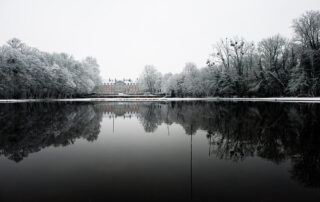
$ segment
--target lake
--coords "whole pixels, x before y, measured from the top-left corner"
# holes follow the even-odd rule
[[[57,102],[0,104],[0,201],[320,201],[320,104],[230,102],[188,101],[190,102],[105,102],[87,103]]]

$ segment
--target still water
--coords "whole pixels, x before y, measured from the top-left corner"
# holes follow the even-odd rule
[[[315,104],[203,102],[164,102],[140,103],[127,102],[121,103],[25,103],[0,105],[0,201],[320,201],[320,104]]]

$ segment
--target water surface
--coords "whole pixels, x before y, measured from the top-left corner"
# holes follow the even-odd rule
[[[143,102],[81,103],[32,103],[0,104],[0,201],[176,201],[320,201],[320,104],[265,103],[193,102]]]

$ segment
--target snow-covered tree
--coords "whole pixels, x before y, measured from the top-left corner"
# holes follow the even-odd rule
[[[153,93],[157,93],[161,88],[161,73],[157,71],[155,67],[152,65],[146,65],[140,77],[139,81],[141,88],[142,89],[146,92]]]
[[[304,69],[305,75],[308,83],[311,90],[309,94],[316,95],[320,95],[320,85],[319,81],[320,75],[320,11],[308,11],[301,16],[293,21],[293,28],[295,32],[295,39],[298,41],[301,48],[300,59],[300,67]]]
[[[200,72],[194,63],[187,63],[182,73],[183,75],[183,82],[182,86],[183,90],[183,94],[187,96],[199,96],[200,94],[201,87],[200,86]]]
[[[170,93],[169,86],[169,81],[172,76],[172,73],[167,73],[163,75],[161,85],[161,92],[169,94]]]
[[[28,46],[20,41],[19,39],[14,38],[8,41],[7,45],[0,47],[0,98],[33,98],[56,97],[71,97],[83,93],[89,93],[95,86],[101,82],[99,71],[99,66],[94,58],[90,57],[87,58],[81,62],[77,61],[70,55],[63,53],[59,54],[55,53],[51,54],[43,52]]]

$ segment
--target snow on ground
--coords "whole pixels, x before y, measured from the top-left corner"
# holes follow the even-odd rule
[[[213,101],[217,102],[217,101],[248,102],[289,102],[312,103],[320,103],[320,97],[284,97],[262,98],[227,98],[211,97],[208,97],[204,98],[86,98],[64,99],[5,99],[1,100],[0,98],[0,103],[10,103],[33,102],[124,102],[122,101],[129,102],[133,101],[136,102],[142,102],[163,101],[167,102],[174,101]]]

